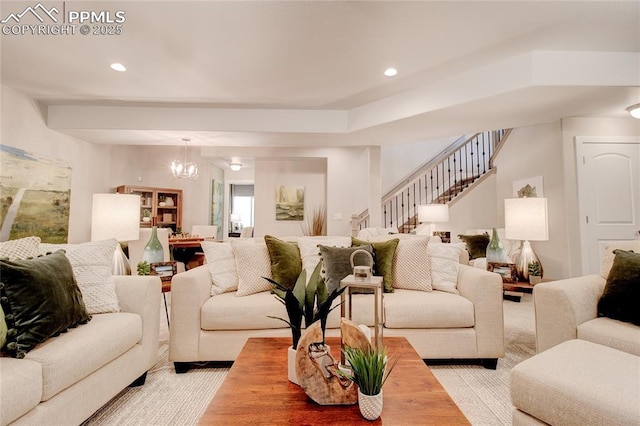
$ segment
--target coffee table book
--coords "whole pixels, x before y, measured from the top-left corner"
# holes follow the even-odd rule
[[[361,415],[357,404],[346,406],[321,406],[309,399],[302,388],[290,382],[287,377],[287,349],[291,343],[290,338],[250,338],[247,342],[200,420],[201,425],[272,425],[289,424],[293,425],[360,424],[407,425],[413,424],[428,425],[470,425],[466,418],[405,338],[401,337],[384,337],[384,344],[391,356],[400,355],[398,363],[384,386],[384,404],[381,417],[373,422],[365,420]],[[330,336],[326,342],[331,346],[334,358],[339,359],[340,338]]]

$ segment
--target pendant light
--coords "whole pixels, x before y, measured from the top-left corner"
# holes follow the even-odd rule
[[[191,140],[185,137],[181,139],[184,141],[184,156],[183,161],[177,160],[173,161],[170,166],[172,174],[174,178],[189,179],[195,180],[198,176],[198,165],[193,162],[187,162],[187,143]]]

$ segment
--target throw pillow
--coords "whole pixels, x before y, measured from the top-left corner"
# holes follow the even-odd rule
[[[352,237],[352,245],[355,246],[370,244],[372,245],[374,254],[374,275],[383,276],[384,292],[393,292],[393,260],[400,240],[396,238],[383,242],[374,242],[372,243]]]
[[[271,264],[267,247],[264,242],[239,242],[233,241],[231,244],[233,249],[238,277],[238,289],[235,296],[244,296],[271,290],[272,285],[262,277],[272,278],[271,268]]]
[[[302,270],[302,261],[297,243],[287,242],[272,236],[268,235],[263,238],[268,248],[270,258],[272,275],[274,280],[284,287],[292,290]]]
[[[206,259],[206,264],[212,279],[211,296],[238,290],[238,276],[236,268],[236,263],[234,253],[231,244],[227,242],[218,242],[204,241],[200,243]]]
[[[627,241],[617,241],[607,244],[605,247],[603,255],[603,259],[601,263],[600,274],[605,280],[607,279],[615,257],[614,251],[617,249],[628,251],[632,251],[636,253],[640,253],[640,240],[631,240]]]
[[[3,348],[6,341],[8,328],[6,322],[4,312],[0,303],[0,349],[2,349]]]
[[[430,261],[427,250],[430,245],[428,237],[415,237],[413,238],[400,239],[393,262],[393,287],[396,288],[432,292]]]
[[[488,233],[484,233],[479,235],[464,235],[460,234],[458,236],[465,244],[470,256],[470,260],[478,258],[486,257],[486,250],[490,240]]]
[[[15,240],[11,240],[0,243],[0,258],[8,258],[9,260],[24,259],[38,256],[38,248],[41,240],[40,237],[31,236],[33,237],[27,237]]]
[[[370,245],[366,245],[351,247],[331,247],[323,245],[319,245],[323,270],[327,291],[329,294],[340,287],[340,281],[354,271],[351,266],[350,257],[352,253],[359,249],[366,250],[373,256],[373,247]]]
[[[430,264],[433,289],[455,294],[459,294],[457,287],[457,280],[461,248],[453,247],[447,244],[429,244],[428,251],[430,259]]]
[[[614,251],[615,257],[605,285],[604,291],[598,303],[598,315],[626,322],[630,322],[636,325],[640,326],[640,253],[635,253],[631,251],[626,251],[618,249]]]
[[[0,260],[0,302],[4,311],[8,327],[6,349],[9,354],[17,358],[24,358],[25,354],[39,343],[72,327],[88,322],[91,318],[85,307],[81,293],[74,278],[72,267],[62,250],[49,255],[27,260]]]
[[[48,252],[63,249],[72,266],[74,275],[82,294],[88,313],[93,314],[119,312],[120,308],[115,288],[115,282],[113,276],[113,263],[114,253],[118,243],[114,238],[109,240],[95,241],[77,244],[40,244],[40,252]]]
[[[351,244],[351,238],[347,236],[303,236],[298,239],[298,246],[302,261],[302,267],[306,272],[306,276],[310,277],[313,271],[320,260],[320,253],[318,247],[319,243],[326,246],[343,247],[349,247]]]

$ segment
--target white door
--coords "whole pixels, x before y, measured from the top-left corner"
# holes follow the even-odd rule
[[[584,139],[577,141],[580,208],[583,274],[599,273],[604,246],[611,241],[640,239],[640,139],[635,138],[629,139],[611,138],[608,142],[601,139]]]

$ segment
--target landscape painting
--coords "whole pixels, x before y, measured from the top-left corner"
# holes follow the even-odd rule
[[[281,221],[304,221],[304,187],[300,186],[291,186],[281,185],[276,187],[276,220]]]
[[[223,220],[223,199],[224,201],[223,183],[214,179],[212,180],[211,213],[211,224],[218,227],[216,239],[222,239]]]
[[[63,160],[48,157],[0,144],[0,219],[2,223],[0,230],[0,241],[38,235],[44,243],[66,243],[68,235],[71,179],[71,166]]]

